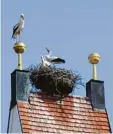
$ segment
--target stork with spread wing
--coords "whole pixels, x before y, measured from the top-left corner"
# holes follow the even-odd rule
[[[46,49],[48,53],[49,54],[45,56],[47,61],[52,62],[50,63],[58,64],[65,63],[65,60],[61,58],[55,56],[51,56],[52,51],[47,48]]]

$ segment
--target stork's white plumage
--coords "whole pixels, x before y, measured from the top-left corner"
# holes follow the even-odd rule
[[[43,58],[43,56],[41,56],[42,64],[44,67],[52,65],[50,63]]]
[[[19,23],[18,23],[13,27],[13,31],[12,38],[16,39],[19,34],[20,36],[20,32],[23,30],[25,22],[24,17],[24,15],[22,14],[20,15],[20,19]]]
[[[49,54],[45,56],[47,61],[52,62],[50,63],[58,64],[65,63],[65,60],[61,58],[55,56],[51,56],[52,52],[52,51],[47,48],[46,49],[48,53]]]

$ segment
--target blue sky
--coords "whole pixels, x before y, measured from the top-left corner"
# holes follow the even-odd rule
[[[22,12],[25,17],[25,27],[21,35],[21,40],[26,44],[27,48],[26,52],[23,55],[23,65],[25,69],[31,64],[41,63],[40,56],[45,54],[45,46],[47,46],[53,50],[53,54],[60,57],[65,58],[67,64],[59,65],[57,67],[62,67],[79,71],[84,79],[88,82],[92,77],[92,66],[88,62],[88,55],[93,52],[99,53],[101,57],[101,62],[97,65],[98,79],[100,80],[104,80],[105,84],[105,95],[106,105],[112,129],[113,127],[113,74],[113,61],[111,58],[113,57],[112,52],[113,54],[113,0],[93,0],[95,1],[87,0],[61,0],[32,0],[34,1],[22,0],[17,1],[13,0],[2,0],[2,132],[6,132],[8,119],[10,101],[11,83],[10,75],[17,67],[17,56],[13,49],[13,47],[15,40],[11,39],[12,31],[13,26],[19,21],[19,17]],[[85,96],[85,88],[76,89],[76,95]]]

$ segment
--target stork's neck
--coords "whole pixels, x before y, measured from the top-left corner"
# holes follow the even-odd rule
[[[45,57],[47,61],[49,61],[49,57],[51,56],[47,55]]]
[[[24,23],[24,19],[20,18],[20,23]]]

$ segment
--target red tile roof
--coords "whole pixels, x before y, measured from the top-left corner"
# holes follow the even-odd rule
[[[61,106],[57,104],[58,98],[59,97],[51,97],[44,93],[31,93],[30,96],[30,103],[18,102],[17,103],[18,108],[21,121],[22,127],[23,132],[32,133],[32,132],[49,134],[54,133],[60,134],[69,133],[73,134],[78,132],[81,133],[110,133],[110,128],[108,120],[106,111],[96,111],[92,109],[90,102],[87,97],[74,97],[70,96],[63,98],[63,103],[65,103]]]

